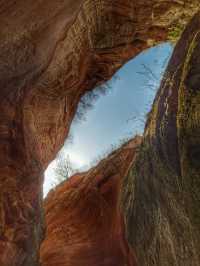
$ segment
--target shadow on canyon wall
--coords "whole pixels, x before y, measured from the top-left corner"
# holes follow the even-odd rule
[[[45,226],[43,214],[42,189],[44,170],[57,153],[66,138],[80,98],[86,91],[104,83],[126,62],[145,49],[163,41],[176,37],[178,31],[184,27],[198,8],[200,1],[146,1],[118,0],[114,2],[110,0],[96,1],[91,0],[39,1],[3,1],[0,7],[0,114],[0,198],[0,265],[5,266],[39,266],[39,251],[41,242],[44,237]],[[114,249],[110,249],[111,254],[118,254],[122,265],[133,265],[134,261],[133,248],[136,255],[138,266],[168,265],[195,266],[200,264],[199,244],[200,240],[200,215],[199,211],[200,195],[199,172],[200,136],[199,43],[200,15],[198,12],[188,25],[176,47],[148,118],[141,146],[128,173],[123,172],[120,193],[106,194],[107,186],[102,173],[93,188],[99,187],[97,198],[105,191],[106,199],[116,207],[108,216],[115,227],[105,224],[106,232],[110,237],[108,243],[113,238],[119,242]],[[110,266],[112,262],[105,250],[101,250],[101,265]],[[97,231],[98,242],[102,243],[101,234]],[[118,188],[111,182],[111,192]],[[89,256],[83,257],[84,263]],[[80,201],[83,194],[79,193]],[[101,224],[104,220],[97,219]]]

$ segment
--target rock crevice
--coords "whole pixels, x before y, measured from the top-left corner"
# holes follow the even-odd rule
[[[2,0],[0,6],[0,131],[0,183],[2,223],[0,234],[0,248],[2,255],[0,261],[1,266],[38,266],[38,248],[40,244],[42,223],[41,212],[41,189],[43,181],[43,173],[48,164],[55,156],[66,138],[80,98],[85,92],[106,81],[126,62],[145,49],[154,45],[159,42],[177,37],[177,32],[183,27],[198,8],[200,1],[179,1],[143,0],[139,1],[127,0],[99,0],[95,1],[91,0],[38,1],[32,0],[22,1]],[[198,76],[194,70],[193,80],[187,79],[189,86],[194,92],[198,91]],[[198,157],[198,149],[193,152],[193,148],[184,150],[185,158]],[[194,122],[190,125],[196,129],[198,112],[194,107]],[[189,123],[178,134],[186,131],[189,138]],[[33,220],[30,209],[35,211]],[[182,95],[183,99],[188,98],[183,91]],[[185,116],[187,111],[179,105],[184,113]],[[188,171],[183,166],[181,172]],[[21,240],[27,244],[22,247]],[[196,97],[190,101],[194,104]]]

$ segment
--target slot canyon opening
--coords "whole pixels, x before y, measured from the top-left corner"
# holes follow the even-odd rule
[[[1,217],[0,266],[53,266],[57,265],[74,266],[107,266],[166,265],[199,266],[200,257],[199,248],[200,239],[199,184],[198,147],[200,140],[200,94],[198,89],[199,75],[198,63],[200,59],[199,40],[200,17],[198,12],[189,23],[189,19],[199,10],[199,1],[93,1],[87,0],[67,1],[2,1],[1,9],[1,55],[0,59],[1,91],[1,113],[0,117],[1,151],[1,202],[0,211]],[[173,47],[168,42],[146,51],[142,51],[164,41],[176,42],[179,37],[156,99],[155,95]],[[64,183],[56,171],[58,165],[62,160],[67,162]],[[101,87],[95,88],[114,75],[113,79]],[[101,95],[105,85],[106,89],[105,96]],[[80,174],[69,176],[79,170]],[[132,137],[128,143],[120,144]],[[90,100],[94,99],[92,108]],[[85,92],[89,93],[81,99]],[[80,100],[79,109],[75,115]],[[137,134],[142,137],[133,137]]]
[[[45,197],[49,191],[74,173],[88,170],[107,155],[135,135],[142,135],[146,120],[146,116],[150,110],[158,88],[169,59],[173,50],[173,45],[170,43],[163,43],[147,50],[143,52],[127,63],[114,75],[112,79],[105,84],[84,95],[81,100],[76,114],[72,123],[69,135],[62,148],[55,159],[48,167],[45,172],[45,179],[43,187]]]

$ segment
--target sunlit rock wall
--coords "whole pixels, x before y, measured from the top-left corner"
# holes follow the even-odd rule
[[[159,42],[170,39],[177,32],[176,25],[182,28],[198,7],[200,1],[178,1],[148,0],[137,1],[129,0],[75,0],[56,0],[52,1],[46,0],[1,0],[0,5],[0,187],[0,225],[0,266],[38,266],[38,252],[43,233],[42,206],[41,208],[43,175],[45,169],[61,147],[67,135],[80,98],[85,92],[106,81],[128,60],[147,48]]]
[[[136,266],[134,249],[130,248],[125,236],[124,218],[120,210],[119,201],[122,182],[135,158],[138,147],[141,141],[141,137],[136,137],[103,160],[95,167],[87,172],[76,175],[65,181],[49,193],[45,200],[46,232],[46,236],[41,248],[41,262],[42,266],[95,266]]]

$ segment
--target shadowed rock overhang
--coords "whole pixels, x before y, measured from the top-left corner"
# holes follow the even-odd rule
[[[42,194],[43,173],[48,164],[55,156],[66,138],[80,98],[85,92],[106,81],[128,60],[132,58],[145,49],[162,41],[177,37],[177,32],[183,27],[198,8],[199,1],[179,1],[144,0],[140,1],[126,0],[113,1],[109,0],[99,1],[88,0],[40,1],[30,0],[24,1],[2,0],[0,4],[0,163],[0,196],[1,200],[0,211],[0,265],[5,266],[38,266],[38,252],[43,233]],[[189,86],[198,92],[197,88],[198,78],[191,81],[188,77]],[[190,158],[198,158],[198,148],[189,150]]]

